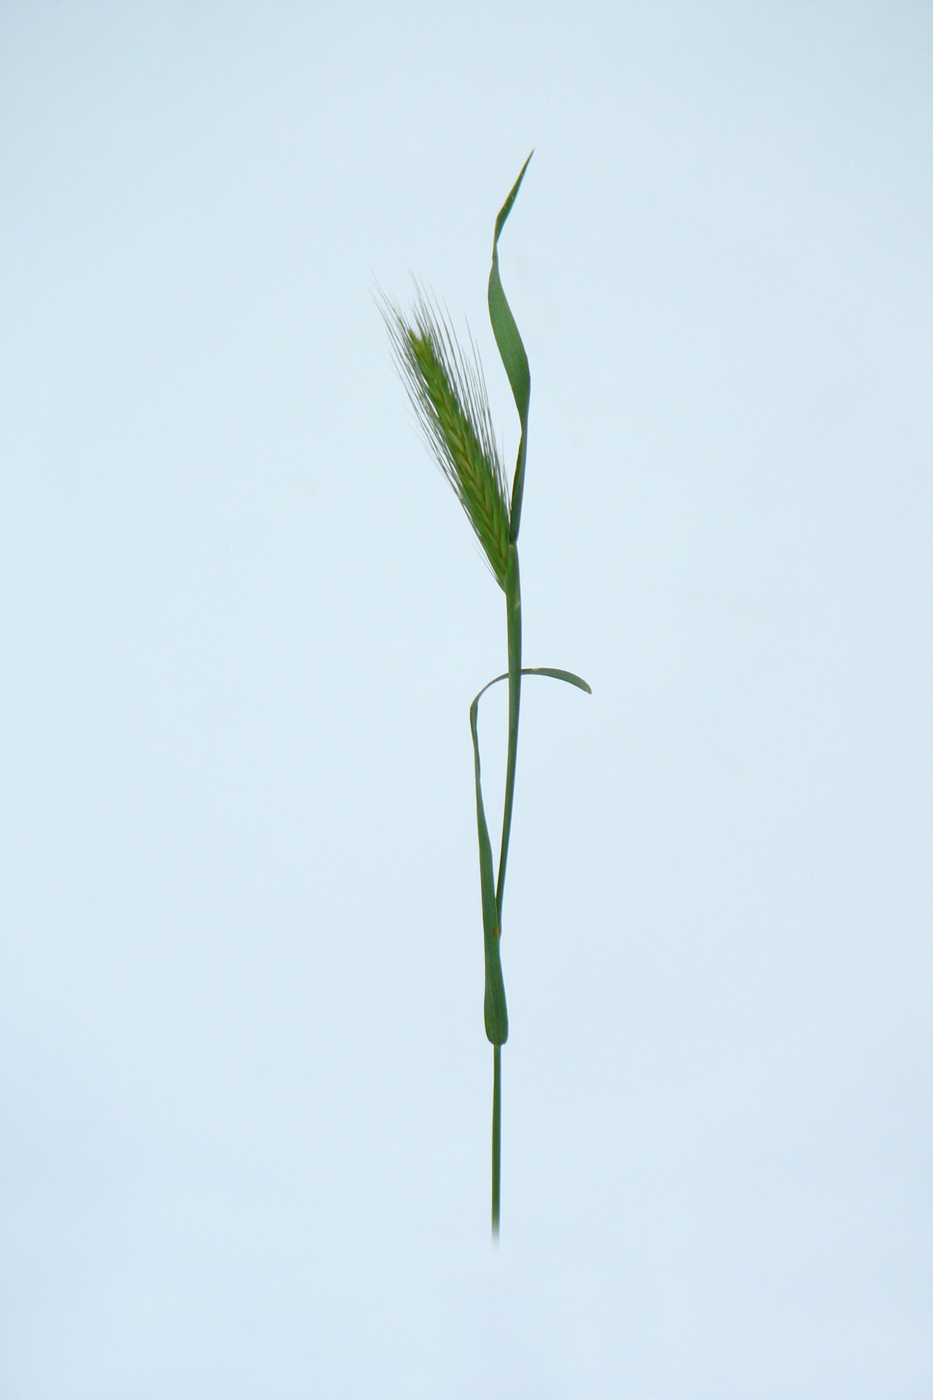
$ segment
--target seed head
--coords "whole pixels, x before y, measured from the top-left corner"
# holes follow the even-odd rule
[[[419,294],[409,320],[391,303],[383,301],[382,310],[401,374],[427,443],[461,503],[500,586],[504,588],[509,542],[509,500],[504,471],[494,435],[480,360],[471,342],[472,359],[464,354],[440,311]]]

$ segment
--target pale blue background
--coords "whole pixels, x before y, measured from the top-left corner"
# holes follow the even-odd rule
[[[0,1390],[6,1400],[288,1400],[320,1396],[396,1400],[928,1400],[933,1392],[933,395],[933,10],[913,3],[9,4],[0,5],[0,784],[2,791]],[[490,1052],[482,1034],[480,922],[467,705],[505,657],[503,601],[412,427],[372,294],[409,295],[409,268],[475,333],[510,459],[517,423],[484,314],[494,215],[532,145],[538,149],[502,243],[502,275],[528,348],[534,382],[522,555],[527,663],[572,667],[593,683],[593,699],[545,681],[527,685],[503,951],[513,1031],[505,1057],[504,1234],[497,1258],[487,1241]],[[483,723],[492,793],[505,696],[496,696]]]

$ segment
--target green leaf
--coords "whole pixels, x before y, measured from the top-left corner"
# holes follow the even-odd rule
[[[525,676],[530,675],[539,675],[563,681],[583,690],[588,694],[592,694],[592,690],[587,682],[575,674],[562,669],[546,667],[522,668],[521,674]],[[479,693],[473,702],[474,706],[485,692],[495,684],[508,679],[508,671],[491,680]]]
[[[492,852],[482,793],[478,725],[478,707],[480,699],[491,686],[508,679],[507,672],[487,683],[474,699],[470,708],[470,723],[473,745],[480,872],[484,938],[485,974],[484,1020],[487,1038],[494,1045],[504,1044],[508,1036],[508,1017],[500,953],[500,933]],[[588,693],[593,693],[586,681],[571,672],[555,668],[522,668],[521,675],[541,675],[569,683]]]
[[[499,271],[497,246],[500,235],[516,198],[533,151],[527,159],[496,220],[490,273],[488,287],[488,308],[495,339],[510,383],[521,423],[521,436],[512,487],[510,515],[510,540],[517,541],[519,530],[527,448],[527,428],[530,393],[530,372],[526,352],[502,286]]]
[[[484,1019],[487,1038],[494,1045],[504,1044],[508,1036],[508,1016],[499,948],[499,931],[492,852],[482,795],[480,757],[477,724],[478,703],[483,691],[474,700],[470,709],[470,720],[473,743],[484,942],[485,972]]]

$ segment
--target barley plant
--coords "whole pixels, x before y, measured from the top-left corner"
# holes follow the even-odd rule
[[[529,156],[496,219],[488,291],[488,307],[492,328],[518,410],[521,433],[511,492],[496,442],[481,367],[471,344],[469,356],[463,352],[439,308],[421,294],[408,315],[386,300],[382,308],[400,370],[425,439],[463,507],[506,600],[508,670],[484,686],[469,707],[473,747],[485,966],[484,1022],[494,1057],[492,1127],[492,1229],[494,1240],[499,1234],[501,1158],[501,1050],[508,1037],[508,1018],[500,954],[503,903],[516,771],[521,681],[522,675],[543,675],[568,682],[589,693],[590,687],[580,677],[561,669],[522,667],[518,540],[525,473],[530,377],[526,352],[501,283],[498,264],[498,242],[530,160]],[[507,679],[509,688],[507,764],[499,860],[496,870],[482,796],[478,727],[478,701],[491,686]]]

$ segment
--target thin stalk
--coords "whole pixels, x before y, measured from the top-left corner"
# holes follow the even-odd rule
[[[496,938],[501,937],[503,902],[515,783],[520,705],[521,675],[521,603],[519,566],[517,545],[513,542],[509,546],[505,579],[508,637],[509,724],[507,764],[503,818],[496,893]],[[494,1241],[498,1239],[499,1225],[501,1169],[501,1044],[494,1044],[493,1118],[492,1125],[492,1233]]]
[[[497,921],[501,933],[503,902],[515,783],[518,739],[522,667],[521,603],[519,567],[517,544],[510,543],[505,578],[508,638],[509,720],[507,764],[502,831],[496,893]]]
[[[492,1128],[492,1197],[491,1220],[492,1234],[494,1241],[498,1241],[500,1225],[501,1136],[501,1045],[494,1045],[494,1074]]]

